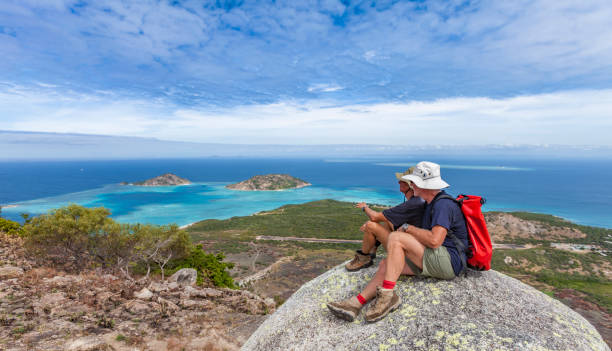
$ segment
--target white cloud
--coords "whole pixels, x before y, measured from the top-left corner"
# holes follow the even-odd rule
[[[331,92],[338,91],[344,89],[344,88],[336,84],[314,84],[310,86],[309,85],[308,92]]]
[[[138,99],[126,99],[110,95],[60,95],[43,91],[26,93],[14,87],[9,91],[0,92],[0,115],[4,116],[0,130],[10,130],[154,137],[167,140],[251,144],[368,144],[413,145],[460,144],[469,145],[504,144],[536,144],[597,145],[612,146],[612,140],[608,135],[612,127],[612,90],[567,91],[548,94],[526,95],[502,99],[484,98],[453,98],[430,101],[408,101],[401,103],[384,103],[361,105],[339,105],[329,101],[288,101],[271,104],[246,105],[229,108],[187,108],[159,100],[155,103]]]

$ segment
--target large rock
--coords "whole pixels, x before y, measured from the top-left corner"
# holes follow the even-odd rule
[[[23,269],[19,267],[10,266],[6,266],[0,267],[0,280],[17,278],[22,276],[24,274],[24,270]]]
[[[334,317],[325,306],[327,302],[354,296],[364,287],[375,271],[375,267],[353,273],[346,272],[342,265],[333,269],[304,285],[267,320],[263,323],[244,345],[243,350],[496,350],[610,350],[593,326],[578,314],[556,300],[514,279],[494,271],[482,272],[470,272],[467,277],[460,277],[450,281],[413,277],[402,278],[396,288],[403,302],[398,309],[379,322],[371,324],[364,321],[362,312],[354,322],[350,323]]]
[[[196,284],[197,278],[197,271],[192,268],[183,268],[175,272],[169,279],[170,284],[174,282],[182,286],[192,286]]]

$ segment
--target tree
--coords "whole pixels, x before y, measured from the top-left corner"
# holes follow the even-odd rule
[[[155,263],[159,266],[162,276],[162,281],[164,278],[164,268],[171,259],[181,259],[189,254],[190,239],[185,231],[179,229],[177,225],[161,226],[143,225],[137,224],[132,228],[135,239],[135,255],[140,262],[147,266],[147,272],[145,278],[148,278],[151,271],[151,265]]]

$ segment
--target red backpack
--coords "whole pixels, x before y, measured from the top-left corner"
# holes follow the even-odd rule
[[[448,195],[444,194],[435,198],[434,201],[444,198],[450,199],[458,204],[464,216],[468,234],[468,248],[464,248],[464,244],[451,233],[446,234],[451,237],[457,246],[458,250],[464,249],[467,257],[467,267],[481,271],[490,269],[493,248],[492,247],[491,239],[482,213],[481,206],[485,203],[485,199],[479,196],[467,195],[460,195],[455,199]],[[433,213],[433,204],[431,207]]]

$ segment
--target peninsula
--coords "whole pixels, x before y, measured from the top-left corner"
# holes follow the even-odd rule
[[[235,190],[258,191],[267,191],[291,189],[300,188],[311,185],[311,184],[287,174],[269,174],[265,175],[257,175],[247,180],[234,184],[227,185],[225,188]]]
[[[160,176],[150,179],[143,181],[131,183],[125,182],[119,183],[122,185],[128,185],[149,186],[166,186],[183,185],[187,185],[192,183],[188,180],[180,177],[171,173],[167,173]]]

